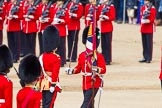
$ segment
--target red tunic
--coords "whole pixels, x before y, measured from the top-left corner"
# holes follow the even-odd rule
[[[5,18],[6,11],[4,3],[1,8],[2,8],[0,15],[0,16],[2,19],[0,21],[0,30],[3,30],[3,25]]]
[[[21,29],[21,25],[20,20],[22,19],[23,15],[23,8],[21,3],[19,6],[19,10],[17,13],[16,11],[14,15],[17,15],[18,17],[19,18],[10,19],[12,20],[7,20],[7,26],[8,24],[7,29],[8,33],[10,31],[20,31]],[[14,5],[15,7],[15,4],[9,3],[7,7],[7,16],[11,15],[11,10]]]
[[[64,36],[68,35],[66,33],[66,26],[68,18],[68,12],[69,11],[65,10],[65,16],[62,16],[58,19],[62,19],[66,22],[58,24],[54,24],[54,26],[56,26],[59,31],[60,36],[66,37]],[[57,5],[56,5],[53,12],[54,18],[56,18],[56,12],[62,8],[58,8]]]
[[[43,60],[43,65],[45,72],[47,71],[48,72],[52,72],[52,75],[50,77],[52,78],[52,82],[58,82],[59,80],[59,74],[61,62],[61,59],[59,55],[51,53],[44,53],[42,58]]]
[[[24,19],[23,24],[23,32],[26,33],[33,33],[38,31],[37,22],[36,21],[38,20],[39,16],[38,6],[37,5],[35,12],[30,15],[33,15],[34,17],[34,19],[29,20],[31,21],[25,21]],[[26,15],[28,12],[28,8],[32,6],[33,5],[28,5],[24,6],[25,8],[23,10],[23,15]]]
[[[91,71],[89,67],[87,66],[86,57],[86,52],[82,52],[79,56],[78,61],[78,63],[76,67],[74,68],[75,72],[74,74],[77,74],[81,72],[85,73],[85,68],[87,73],[91,73]],[[102,54],[98,53],[97,54],[97,66],[103,69],[101,70],[100,74],[105,74],[106,72],[106,66],[104,58]],[[88,90],[88,89],[92,88],[92,81],[91,77],[93,76],[85,76],[83,75],[82,89],[84,90]],[[100,86],[101,82],[101,78],[100,80],[99,76],[96,76],[96,80],[94,86],[94,88],[99,88],[101,85]]]
[[[68,23],[67,23],[68,30],[80,30],[80,19],[82,17],[82,14],[83,14],[83,7],[81,3],[79,3],[77,6],[78,6],[78,10],[76,10],[72,13],[77,14],[77,17],[72,17],[72,18],[68,15],[69,17],[68,17]],[[70,12],[71,7],[74,6],[75,4],[74,2],[69,3],[69,5],[68,5],[68,10]],[[69,14],[69,13],[68,13]]]
[[[107,13],[103,14],[109,17],[109,19],[104,19],[106,20],[101,21],[101,33],[112,32],[113,30],[113,26],[112,22],[115,18],[115,10],[114,5],[111,5],[110,8],[109,12],[105,12]],[[103,6],[102,4],[99,8],[99,14],[103,13],[102,12],[102,10],[105,6],[105,3]]]
[[[23,88],[18,92],[17,97],[17,108],[40,108],[42,96],[42,93],[34,90],[30,87],[25,87]]]
[[[1,81],[0,85],[0,108],[12,108],[12,102],[13,90],[13,86],[12,81],[7,78],[8,77],[0,74],[0,81]],[[6,102],[1,102],[2,101],[4,100]]]
[[[141,24],[141,32],[144,33],[153,33],[154,29],[154,22],[156,15],[156,11],[154,7],[152,7],[150,11],[150,15],[147,19],[151,20],[150,21],[150,23],[145,24]],[[141,17],[142,19],[142,14],[143,16],[145,10],[147,7],[148,6],[142,6],[141,11]]]
[[[86,4],[85,9],[85,25],[88,26],[90,25],[90,21],[86,19],[86,18],[89,13],[89,8],[92,7],[92,4]],[[97,11],[98,9],[98,7],[96,7],[96,26],[97,24],[98,19],[99,21],[99,12]]]
[[[53,20],[53,13],[52,15],[54,6],[52,4],[51,7],[50,7],[48,16],[45,18],[49,18],[49,20],[47,22],[43,23],[39,22],[39,27],[38,25],[39,29],[38,27],[38,32],[42,32],[48,25],[50,25]],[[41,17],[43,12],[47,7],[47,3],[46,5],[42,4],[40,4],[39,7],[38,11],[39,9],[39,20]]]

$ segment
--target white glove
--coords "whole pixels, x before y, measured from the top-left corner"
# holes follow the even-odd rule
[[[40,16],[39,21],[42,23],[49,22],[47,21],[51,18],[46,18],[42,19]]]
[[[92,20],[90,16],[89,18],[87,15],[86,20]]]
[[[34,19],[34,17],[35,16],[31,15],[26,16],[31,19]]]
[[[51,86],[50,88],[50,92],[53,93],[55,89],[55,87]]]
[[[97,66],[92,66],[92,71],[98,73],[99,73],[99,70]]]
[[[108,20],[110,18],[108,16],[104,15],[103,15],[98,16],[102,19],[100,20],[104,20],[104,19]]]
[[[77,17],[77,14],[73,13],[70,13],[70,17]]]
[[[141,19],[141,23],[144,24],[150,23],[150,20],[148,19]]]
[[[53,20],[52,24],[59,24],[65,22],[65,20],[64,19],[54,18],[54,22]]]
[[[134,5],[134,9],[137,9],[139,7],[135,6]]]
[[[18,15],[13,15],[13,18],[16,18],[14,19],[18,18]]]
[[[9,15],[7,18],[8,20],[12,20],[13,19],[13,15]]]
[[[87,17],[92,17],[93,15],[92,14],[88,14]]]
[[[2,20],[2,17],[0,17],[0,20]]]
[[[68,66],[65,70],[66,74],[71,75],[73,74],[74,69],[73,69],[69,67]]]
[[[25,18],[25,21],[31,21],[31,19],[27,18]]]

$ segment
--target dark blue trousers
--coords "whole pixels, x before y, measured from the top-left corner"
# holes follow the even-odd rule
[[[83,92],[84,98],[81,108],[92,108],[92,89],[88,89],[90,90],[84,90]],[[94,89],[94,97],[95,97],[98,91],[98,89]]]
[[[109,32],[105,33],[101,33],[101,45],[102,53],[105,59],[106,64],[107,63],[110,63],[112,60],[112,32]]]
[[[42,98],[43,108],[50,108],[50,106],[52,102],[52,100],[54,93],[52,93],[48,90],[43,90],[42,93]]]
[[[16,31],[12,32],[7,32],[8,46],[9,47],[11,51],[13,56],[13,60],[19,60],[20,50],[20,31]]]
[[[36,39],[36,33],[34,32],[35,33],[31,33],[25,34],[26,42],[26,54],[29,54],[30,53],[35,55]]]
[[[68,38],[67,36],[68,44],[68,59],[70,59],[70,56],[71,58],[71,61],[72,60],[76,60],[77,58],[77,54],[78,50],[77,52],[78,48],[78,38],[79,30],[71,30],[69,31],[68,32]],[[73,45],[73,41],[74,43],[74,48]],[[73,49],[73,54],[72,51],[72,47]],[[71,57],[71,56],[71,54],[73,56]],[[74,39],[75,37],[75,41]]]
[[[26,53],[25,54],[26,46],[26,37],[23,31],[21,31],[20,34],[20,54],[21,54],[25,55]]]
[[[151,61],[152,59],[153,45],[153,33],[142,33],[142,40],[143,52],[143,56],[145,60]]]
[[[38,34],[39,46],[39,54],[40,56],[43,52],[43,41],[42,32],[39,32]]]
[[[3,42],[3,32],[4,31],[0,30],[0,46]]]
[[[66,43],[66,36],[63,37],[62,35],[60,38],[60,44],[58,48],[58,54],[60,55],[61,59],[61,63],[62,65],[66,64],[66,45],[65,47]]]

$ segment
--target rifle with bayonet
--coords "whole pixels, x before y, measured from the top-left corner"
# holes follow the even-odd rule
[[[106,6],[104,6],[106,7],[102,9],[101,15],[106,15],[104,14],[110,11],[110,7],[113,2],[114,1],[110,0]]]
[[[152,3],[150,3],[148,7],[144,12],[143,16],[142,17],[143,19],[147,19],[148,15],[149,17],[151,12],[150,12],[152,5]]]
[[[49,10],[51,6],[55,1],[56,0],[50,0],[47,5],[46,9],[42,12],[42,20],[49,15]]]
[[[63,4],[62,8],[56,12],[56,18],[60,18],[61,16],[65,16],[65,10],[68,4],[71,0],[67,0],[69,1],[65,2],[65,4]]]
[[[70,9],[70,13],[74,13],[74,11],[78,10],[78,5],[80,1],[81,0],[76,0],[75,4],[73,6],[72,5]]]
[[[0,14],[3,13],[3,6],[4,0],[1,0],[0,5]]]
[[[28,16],[34,13],[35,13],[36,7],[41,1],[42,0],[38,0],[35,2],[34,3],[30,8],[29,6],[28,11],[26,15]]]
[[[17,12],[19,11],[19,7],[21,0],[19,0],[15,3],[17,4],[13,7],[12,7],[11,11],[11,15],[13,15]]]

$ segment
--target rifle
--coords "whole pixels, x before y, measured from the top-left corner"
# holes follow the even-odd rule
[[[0,5],[0,14],[3,13],[3,6],[2,8],[4,1],[5,0],[1,0]]]
[[[110,7],[113,2],[114,1],[110,0],[106,6],[104,7],[106,8],[102,8],[101,16],[102,15],[103,15],[108,12],[110,11]]]
[[[144,12],[143,16],[142,17],[143,19],[147,19],[148,16],[150,16],[150,11],[153,4],[151,2],[148,7]]]
[[[13,7],[12,7],[11,11],[11,15],[14,15],[16,11],[17,13],[19,10],[19,5],[21,1],[22,0],[19,0],[15,3],[17,4]]]
[[[42,15],[42,19],[43,19],[49,15],[49,10],[51,6],[55,1],[56,0],[50,0],[47,5],[46,9],[43,11]]]
[[[38,0],[35,2],[34,3],[30,8],[29,6],[28,11],[26,15],[28,16],[33,13],[35,12],[36,8],[36,7],[41,1],[42,0]]]
[[[70,8],[70,13],[74,13],[74,11],[78,10],[78,5],[80,1],[81,0],[76,0],[75,4]]]
[[[71,0],[66,0],[68,1],[64,3],[62,7],[62,9],[58,10],[56,13],[56,18],[60,18],[61,16],[65,16],[65,12],[64,14],[66,8],[68,4]]]
[[[88,11],[90,12],[87,14],[91,15],[88,17],[91,17],[87,20],[91,20],[94,12],[96,9],[96,13],[98,10],[99,9],[95,7],[95,8],[92,6],[91,6]],[[96,4],[94,5],[97,6],[100,4],[100,0],[97,0]],[[94,11],[94,9],[95,9],[95,10]]]

